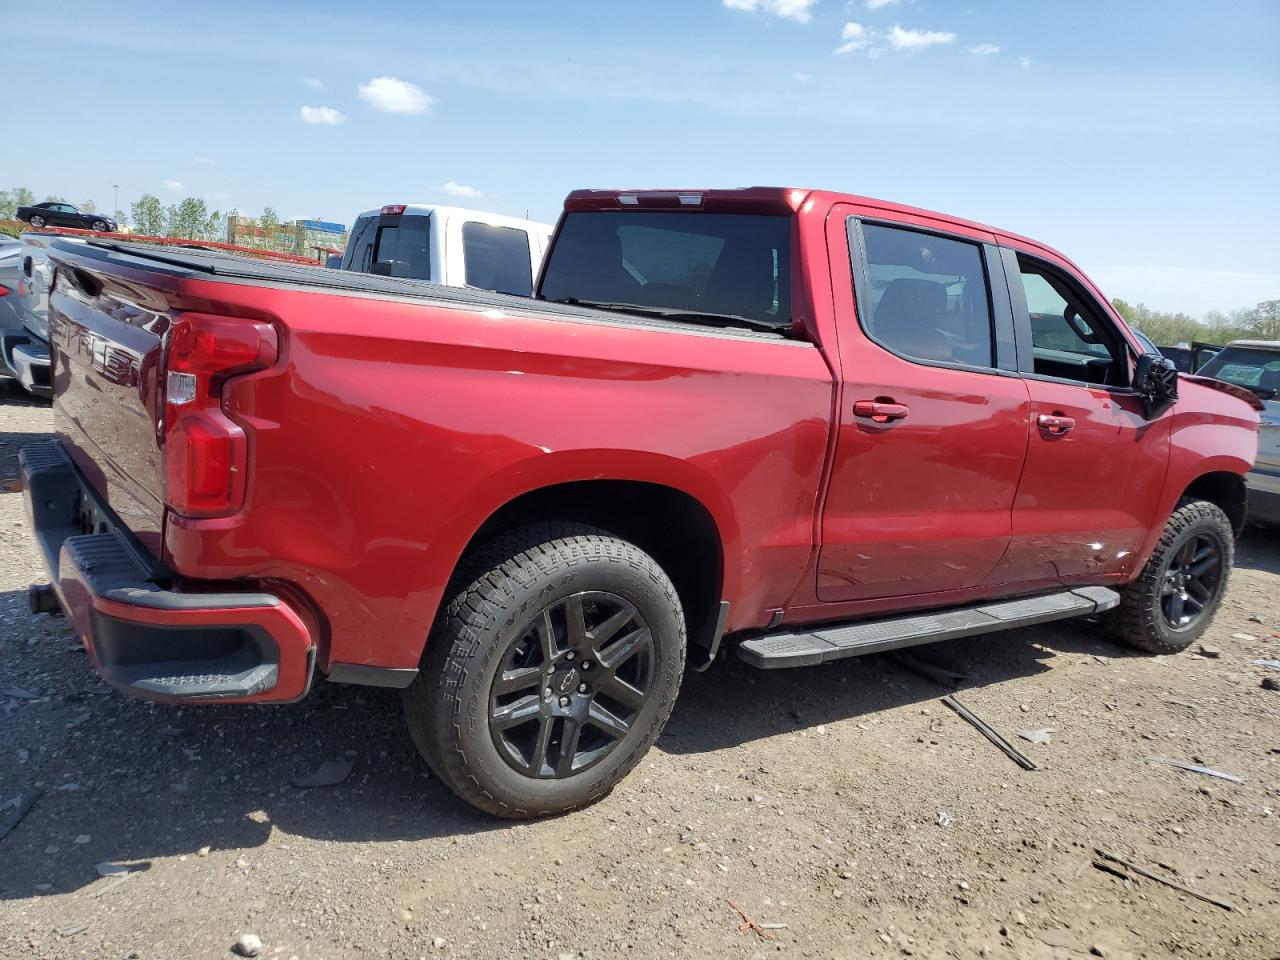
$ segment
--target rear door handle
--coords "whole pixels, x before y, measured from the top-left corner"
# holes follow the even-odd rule
[[[909,413],[909,407],[886,399],[855,401],[853,408],[853,415],[859,418],[870,419],[878,423],[885,423],[906,418]]]
[[[1052,435],[1062,435],[1073,429],[1076,425],[1076,419],[1060,413],[1040,414],[1037,419],[1038,428]]]

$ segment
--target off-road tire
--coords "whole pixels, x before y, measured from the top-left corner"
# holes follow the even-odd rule
[[[1185,649],[1202,635],[1211,622],[1223,598],[1232,568],[1234,555],[1234,533],[1229,519],[1221,508],[1209,501],[1183,497],[1170,517],[1151,557],[1139,576],[1121,590],[1121,604],[1102,616],[1103,624],[1110,636],[1128,645],[1152,654],[1173,654]],[[1161,607],[1164,576],[1172,560],[1189,539],[1198,535],[1207,535],[1218,539],[1222,552],[1221,587],[1194,623],[1183,629],[1176,629],[1168,622]]]
[[[445,604],[429,636],[418,676],[402,695],[407,724],[415,744],[436,775],[459,796],[483,812],[518,820],[561,813],[601,800],[644,756],[667,722],[680,684],[685,659],[686,633],[684,616],[674,585],[654,559],[634,545],[591,526],[574,522],[541,522],[510,531],[465,557],[450,585]],[[653,668],[648,696],[625,737],[597,764],[563,779],[537,779],[520,773],[504,762],[493,742],[489,722],[490,689],[507,645],[537,611],[571,594],[604,589],[625,598],[644,616],[654,640]]]

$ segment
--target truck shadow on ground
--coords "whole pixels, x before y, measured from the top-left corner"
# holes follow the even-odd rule
[[[215,850],[249,850],[265,843],[272,830],[331,843],[447,838],[506,829],[510,824],[475,812],[434,779],[408,739],[395,691],[318,683],[306,700],[293,706],[176,708],[132,701],[102,686],[63,619],[28,615],[25,593],[0,593],[0,689],[18,686],[36,699],[0,695],[0,803],[38,787],[44,793],[19,826],[0,840],[0,900],[72,891],[97,881],[94,864],[107,860],[145,865],[155,858]],[[659,748],[673,754],[697,754],[934,699],[949,691],[882,656],[870,656],[818,668],[761,672],[728,658],[704,674],[690,674]],[[959,693],[1052,669],[1052,660],[1067,651],[1111,658],[1139,656],[1111,643],[1089,623],[1062,623],[916,649],[918,657],[969,675],[951,690]],[[298,789],[290,780],[334,759],[349,759],[354,767],[347,781],[330,788]],[[1254,535],[1241,546],[1241,565],[1272,570],[1280,569],[1280,548],[1272,537]]]

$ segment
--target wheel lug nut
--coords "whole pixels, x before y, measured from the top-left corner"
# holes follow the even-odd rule
[[[570,661],[574,660],[576,655],[574,651],[568,651],[566,654],[566,660]]]
[[[550,687],[544,689],[543,694],[543,699],[549,699],[553,696],[553,692]]]
[[[588,660],[584,660],[581,665],[581,669],[584,671],[591,669],[592,663]]]
[[[570,705],[570,700],[568,696],[562,696],[559,701],[559,702],[562,707],[566,707]]]
[[[581,683],[578,687],[578,693],[587,693],[588,688],[586,683]]]

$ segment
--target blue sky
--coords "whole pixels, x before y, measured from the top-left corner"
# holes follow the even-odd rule
[[[1068,253],[1112,296],[1198,314],[1280,296],[1280,2],[1093,2],[887,0],[732,0],[383,2],[56,3],[0,0],[10,107],[0,154],[0,188],[20,185],[109,209],[118,182],[122,208],[146,191],[173,202],[188,194],[254,214],[270,203],[285,218],[312,216],[349,223],[357,210],[393,201],[452,202],[553,221],[565,193],[576,187],[795,185],[844,190],[943,210],[1031,235]]]

